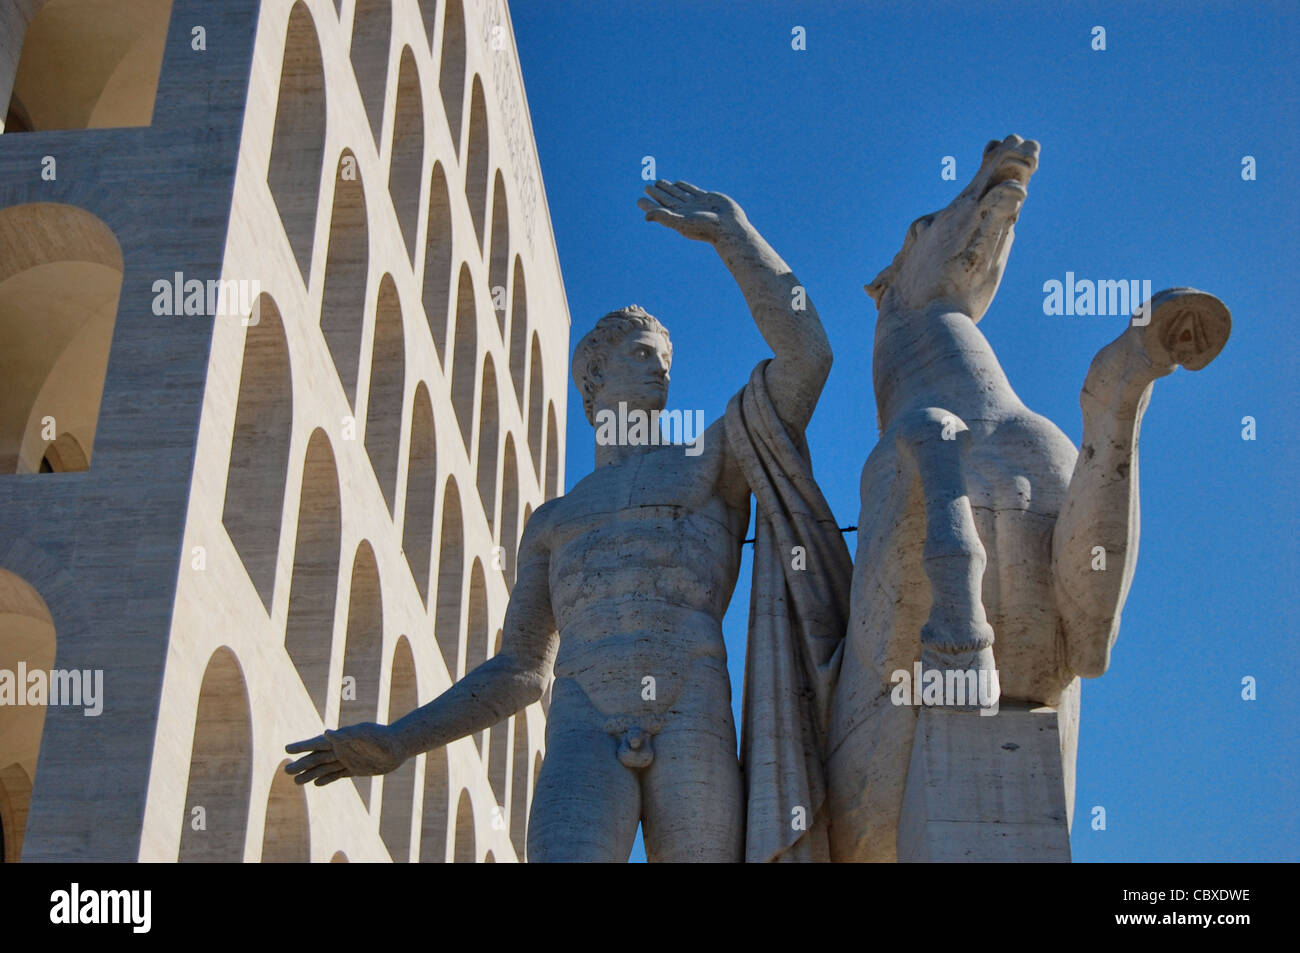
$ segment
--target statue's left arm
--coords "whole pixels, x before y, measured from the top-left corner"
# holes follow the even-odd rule
[[[767,371],[766,382],[777,413],[789,429],[801,433],[809,422],[832,364],[832,352],[818,313],[791,269],[748,220],[740,206],[731,198],[719,192],[707,192],[685,182],[669,183],[661,179],[644,190],[650,198],[638,201],[648,220],[664,224],[687,237],[711,243],[741,289],[758,328],[775,355]]]

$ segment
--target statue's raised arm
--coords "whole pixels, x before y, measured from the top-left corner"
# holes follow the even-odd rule
[[[833,355],[816,309],[789,266],[751,224],[739,204],[723,193],[705,191],[685,182],[658,181],[644,189],[649,197],[637,201],[649,221],[660,223],[689,238],[711,243],[741,289],[757,326],[775,355],[767,371],[767,382],[776,411],[786,426],[800,433],[808,424],[830,369]]]

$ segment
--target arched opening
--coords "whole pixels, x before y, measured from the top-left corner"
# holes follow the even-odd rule
[[[426,754],[423,810],[419,858],[421,863],[442,863],[446,861],[449,812],[449,770],[447,748],[442,748]]]
[[[463,107],[466,58],[466,33],[464,15],[460,0],[449,0],[445,8],[439,83],[442,100],[453,146],[459,158]]]
[[[483,863],[495,863],[496,861],[494,853],[490,850],[486,852]]]
[[[549,500],[560,494],[561,488],[559,484],[560,465],[555,411],[553,403],[548,403],[547,416],[547,442],[545,499]]]
[[[489,170],[489,147],[486,103],[481,81],[477,75],[473,78],[465,179],[465,192],[474,224],[476,236],[481,252],[483,247]]]
[[[390,514],[394,513],[405,382],[405,352],[404,329],[401,305],[395,283],[388,273],[381,280],[377,301],[364,443]]]
[[[338,723],[340,727],[379,720],[378,700],[382,657],[383,629],[382,597],[376,558],[369,542],[364,540],[359,545],[354,559],[349,592],[346,638],[344,651]],[[353,778],[352,780],[365,805],[370,806],[371,778]]]
[[[391,32],[391,0],[357,0],[353,20],[350,56],[358,87],[375,142],[379,141],[383,115]]]
[[[113,233],[99,218],[74,206],[34,202],[0,210],[0,474],[50,472],[61,466],[87,468],[96,431],[123,274],[123,256]],[[46,454],[51,444],[58,444],[52,454]]]
[[[324,717],[339,574],[341,539],[340,492],[334,455],[326,433],[318,428],[311,435],[305,455],[284,646],[319,714]]]
[[[502,175],[499,170],[495,173],[489,272],[489,289],[501,336],[505,339],[506,329],[507,285],[509,262],[509,229],[507,199]]]
[[[446,176],[441,163],[435,162],[431,178],[430,197],[423,276],[422,299],[426,317],[440,364],[445,367],[447,338],[450,321],[450,308],[449,295],[452,271],[452,225],[449,194]]]
[[[475,824],[471,799],[467,790],[462,790],[458,802],[454,842],[454,863],[475,863],[477,858],[475,835]]]
[[[22,44],[3,129],[8,132],[147,126],[151,124],[173,0],[46,0],[23,34],[4,35],[3,46]],[[12,12],[5,17],[8,30],[17,25]]]
[[[419,74],[413,52],[409,46],[403,49],[400,62],[389,177],[389,190],[396,215],[412,265],[415,259],[424,149],[424,116]]]
[[[337,170],[321,309],[320,325],[349,405],[355,405],[368,266],[368,225],[364,189],[355,155],[346,148],[341,155]]]
[[[242,862],[250,803],[252,732],[249,704],[242,670],[232,650],[222,645],[210,658],[203,679],[197,706],[193,744],[179,852],[180,862]]]
[[[443,500],[435,629],[436,640],[449,674],[453,681],[458,677],[458,660],[463,581],[464,543],[462,509],[458,489],[454,479],[448,478]]]
[[[436,443],[434,421],[428,389],[422,380],[417,386],[413,402],[410,449],[408,463],[405,510],[403,520],[403,549],[424,605],[428,605],[429,580],[436,487]]]
[[[241,560],[268,613],[272,603],[293,417],[293,396],[288,349],[281,317],[274,300],[264,293],[253,306],[258,322],[247,327],[242,361],[222,521]]]
[[[518,859],[525,860],[526,834],[529,804],[529,759],[528,716],[526,711],[514,717],[514,726],[510,820],[510,834]]]
[[[509,351],[509,366],[520,414],[522,419],[525,405],[524,399],[526,371],[528,331],[526,286],[521,260],[517,255],[514,261]]]
[[[3,842],[0,846],[0,862],[20,861],[49,697],[45,696],[38,704],[28,704],[28,684],[19,684],[16,675],[21,662],[29,672],[50,672],[56,657],[56,633],[52,617],[45,602],[33,587],[12,573],[0,569],[0,724],[4,725],[0,733],[0,824],[3,828]]]
[[[296,784],[284,770],[290,759],[286,759],[277,766],[270,790],[266,811],[261,859],[262,863],[307,863],[311,860],[309,815],[305,786]]]
[[[421,17],[430,49],[432,51],[432,43],[436,27],[436,16],[438,0],[418,0],[418,5],[421,13]]]
[[[384,776],[380,824],[381,836],[394,862],[409,862],[415,790],[416,759],[412,758],[395,770]],[[418,707],[418,693],[414,659],[408,640],[404,636],[398,639],[393,658],[387,723],[392,723]]]
[[[529,373],[528,432],[528,441],[534,465],[534,470],[540,483],[542,479],[542,462],[544,406],[544,387],[542,362],[538,335],[535,331],[532,338]]]
[[[452,402],[464,445],[468,452],[472,446],[471,440],[476,383],[477,353],[477,317],[473,285],[468,266],[462,263],[459,277],[455,329],[455,342],[451,374]]]
[[[507,718],[489,728],[488,753],[488,776],[495,802],[502,815],[503,821],[506,817],[508,755],[509,751],[509,733],[514,725],[515,718]],[[502,633],[499,629],[496,634],[492,653],[493,657],[500,652]]]
[[[490,356],[484,359],[483,380],[479,418],[479,434],[477,454],[477,486],[479,495],[489,527],[489,532],[493,531],[495,523],[496,502],[499,405],[494,365]]]
[[[536,785],[542,768],[543,760],[543,756],[541,752],[535,752],[533,766],[533,791],[536,792]]]
[[[299,0],[291,10],[284,49],[267,181],[304,283],[309,279],[325,147],[327,114],[324,70],[317,32],[307,5]]]
[[[469,606],[465,656],[460,663],[458,678],[462,678],[489,657],[489,630],[488,607],[485,578],[481,561],[476,558],[471,567],[469,587]],[[487,731],[483,730],[474,737],[481,756],[486,753]]]
[[[465,657],[459,669],[459,677],[463,677],[489,657],[489,628],[487,595],[484,571],[481,561],[475,557],[471,569],[469,591],[469,608]]]
[[[517,569],[516,565],[519,536],[519,520],[518,467],[513,437],[509,432],[506,436],[502,470],[502,502],[500,524],[499,544],[502,549],[502,573],[508,592],[512,591]]]
[[[330,863],[348,863],[349,861],[345,852],[341,851],[336,851],[330,859]]]

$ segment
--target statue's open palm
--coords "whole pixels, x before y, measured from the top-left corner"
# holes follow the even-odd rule
[[[706,192],[689,183],[681,181],[670,183],[665,180],[658,180],[644,189],[649,198],[640,198],[636,204],[646,213],[646,220],[662,224],[691,239],[715,243],[721,238],[736,231],[745,218],[739,205],[727,195],[717,192]]]
[[[372,723],[361,723],[335,730],[327,730],[323,735],[287,745],[285,750],[290,753],[311,752],[304,757],[285,766],[286,773],[293,775],[297,784],[305,784],[314,780],[319,787],[345,777],[360,777],[388,773],[400,766],[406,758],[389,726]]]

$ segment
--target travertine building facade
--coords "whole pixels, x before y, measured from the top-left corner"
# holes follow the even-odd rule
[[[339,724],[390,719],[433,697],[497,649],[522,525],[542,501],[562,491],[569,318],[505,0],[11,0],[0,7],[0,104],[9,103],[0,144],[0,815],[4,860],[522,860],[529,799],[543,750],[544,704],[378,779],[297,788],[283,772],[285,744]],[[90,694],[102,671],[101,712],[35,691],[37,670]]]

